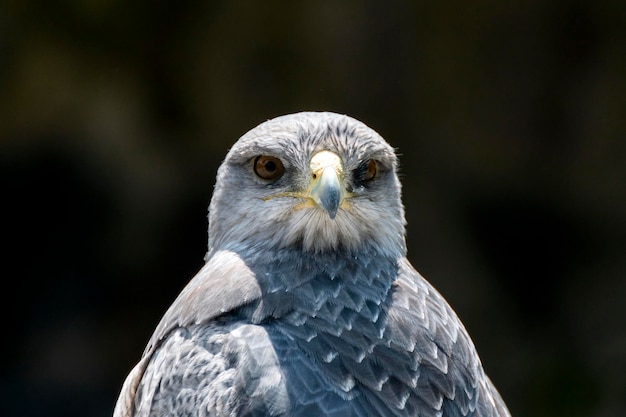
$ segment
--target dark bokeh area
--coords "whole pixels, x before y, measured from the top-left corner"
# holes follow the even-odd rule
[[[110,416],[125,375],[136,362],[163,312],[202,264],[206,246],[207,210],[218,165],[235,139],[267,118],[303,110],[330,110],[355,116],[382,134],[400,152],[410,260],[451,302],[473,337],[485,366],[515,416],[625,416],[626,410],[626,1],[489,2],[331,1],[306,2],[61,0],[5,2],[0,13],[0,173],[2,194],[3,268],[4,364],[0,380],[1,416]]]

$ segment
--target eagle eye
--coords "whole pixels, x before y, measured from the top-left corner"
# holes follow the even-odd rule
[[[353,181],[356,187],[367,187],[376,177],[379,173],[379,162],[374,159],[369,159],[360,163],[358,167],[353,171]]]
[[[260,155],[255,158],[253,164],[253,169],[255,173],[258,177],[262,179],[271,181],[276,180],[281,177],[284,173],[284,167],[281,161],[277,158],[272,156],[264,155]]]
[[[378,165],[377,161],[373,159],[369,159],[366,163],[364,168],[363,175],[363,180],[367,182],[368,182],[374,179],[377,174],[378,170]]]

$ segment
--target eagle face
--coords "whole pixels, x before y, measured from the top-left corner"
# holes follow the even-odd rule
[[[405,223],[399,182],[397,178],[397,159],[393,149],[377,133],[360,122],[350,117],[327,113],[303,113],[297,118],[291,117],[288,124],[283,117],[270,120],[247,133],[231,149],[219,171],[217,183],[210,209],[209,226],[209,251],[225,245],[230,248],[262,243],[265,248],[299,247],[306,252],[321,252],[340,249],[356,250],[365,244],[375,244],[397,256],[405,253],[404,230]]]

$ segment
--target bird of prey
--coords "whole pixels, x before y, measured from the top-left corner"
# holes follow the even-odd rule
[[[379,134],[354,118],[329,112],[303,112],[270,119],[243,135],[232,147],[220,167],[209,210],[208,250],[204,265],[163,315],[141,358],[125,380],[114,413],[114,417],[198,416],[456,416],[505,417],[510,415],[499,393],[486,375],[470,337],[458,317],[441,295],[416,271],[406,258],[405,221],[395,151]]]

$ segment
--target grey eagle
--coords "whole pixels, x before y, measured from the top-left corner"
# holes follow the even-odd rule
[[[209,239],[205,264],[163,315],[141,358],[125,380],[114,411],[114,417],[173,416],[502,416],[511,416],[498,392],[486,375],[470,337],[457,316],[440,294],[412,267],[406,257],[404,212],[394,150],[378,133],[353,118],[329,112],[304,112],[274,118],[249,131],[234,144],[218,171],[217,180],[209,210]]]

